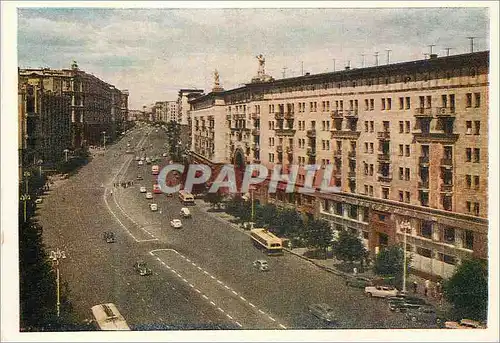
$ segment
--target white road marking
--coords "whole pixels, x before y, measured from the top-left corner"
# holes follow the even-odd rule
[[[192,261],[188,258],[186,258],[187,263],[188,262],[190,262]]]
[[[200,270],[202,270],[202,268],[198,266],[196,267]]]
[[[239,327],[243,327],[242,326],[239,322],[235,321],[235,325],[236,323]]]
[[[287,329],[287,327],[282,324],[279,324],[280,327],[284,329]]]
[[[203,294],[202,297],[206,299],[208,299],[208,297],[207,296]]]
[[[246,299],[244,297],[240,296],[240,299],[244,301],[246,301]]]
[[[228,314],[226,314],[227,317],[232,320],[234,318]]]
[[[196,292],[201,294],[201,291],[199,289],[195,289]]]
[[[222,308],[218,307],[217,309],[221,312],[224,313],[225,312]]]
[[[183,282],[184,281],[185,283],[189,282],[184,278],[181,278]]]
[[[208,275],[210,274],[208,272],[204,270],[203,272]]]
[[[238,295],[238,293],[236,291],[232,290],[232,293],[236,295]]]
[[[190,263],[194,266],[198,266],[193,262]]]
[[[257,310],[262,314],[264,314],[265,316],[265,314],[261,309]]]
[[[213,279],[217,279],[212,275],[209,276]]]
[[[220,284],[223,284],[223,282],[219,280],[216,281]]]
[[[256,306],[252,303],[249,302],[248,304],[252,307],[255,308]]]
[[[210,301],[210,304],[214,306],[216,306],[216,304],[212,301]]]
[[[225,285],[224,286],[225,288],[229,290],[231,288],[229,286]]]
[[[276,321],[273,317],[269,316],[267,317],[274,322]]]

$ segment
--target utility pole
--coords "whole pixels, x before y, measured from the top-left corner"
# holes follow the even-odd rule
[[[393,50],[389,49],[386,49],[387,55],[387,63],[385,64],[390,64],[390,52]]]
[[[375,55],[375,65],[378,66],[378,60],[379,52],[375,52],[374,57]]]
[[[473,53],[474,51],[474,39],[478,37],[467,37],[470,41],[470,52]]]
[[[64,259],[66,258],[65,251],[61,251],[58,247],[55,251],[51,251],[50,254],[50,258],[54,263],[55,261],[56,269],[56,292],[57,304],[56,302],[57,317],[61,316],[60,315],[60,280],[59,261],[60,259]]]
[[[444,49],[447,51],[446,57],[447,56],[451,55],[450,54],[450,50],[453,48],[448,48],[450,47]]]
[[[288,68],[287,67],[283,67],[283,77],[284,79],[286,75],[286,71]]]

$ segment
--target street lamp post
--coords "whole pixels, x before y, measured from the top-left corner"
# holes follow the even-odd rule
[[[60,259],[64,259],[66,258],[65,251],[63,251],[58,248],[57,247],[56,251],[51,251],[50,254],[50,258],[54,263],[55,261],[56,269],[56,296],[57,300],[56,305],[57,315],[59,318],[60,314],[60,280],[59,261]]]
[[[26,209],[26,205],[27,201],[31,200],[30,199],[30,195],[28,194],[23,194],[22,196],[21,194],[20,200],[24,202],[24,222],[26,222],[27,216]]]
[[[106,131],[104,131],[102,132],[103,136],[103,147],[105,151],[106,148]]]
[[[41,179],[42,175],[42,168],[43,160],[38,160],[37,163],[39,167],[39,176]]]
[[[65,162],[68,162],[68,154],[69,150],[68,149],[64,149],[63,151],[65,154]]]
[[[407,233],[408,229],[412,229],[409,221],[403,221],[405,222],[401,222],[400,227],[404,230],[403,249],[403,279],[402,292],[406,294],[406,286],[407,266],[407,248],[406,250],[407,244]]]

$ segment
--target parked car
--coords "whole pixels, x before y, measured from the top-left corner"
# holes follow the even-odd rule
[[[367,286],[372,286],[372,280],[364,277],[348,277],[346,280],[346,285],[357,288],[364,288]]]
[[[153,199],[153,195],[152,192],[147,192],[146,195],[146,199]]]
[[[267,261],[265,260],[255,260],[253,263],[253,267],[257,268],[260,271],[269,271],[269,266]]]
[[[135,161],[140,161],[140,157],[138,156],[136,156],[135,159]]]
[[[463,319],[459,322],[451,321],[447,321],[444,323],[444,327],[450,329],[483,329],[486,327],[477,321],[469,319]]]
[[[184,218],[190,218],[191,216],[191,214],[188,208],[184,207],[182,208],[181,208],[180,212],[180,216]]]
[[[143,179],[142,175],[137,175],[136,180],[143,180]]]
[[[173,219],[170,223],[170,224],[173,228],[178,229],[182,228],[182,223],[180,219]]]
[[[38,198],[35,200],[35,204],[41,204],[43,202],[43,198]]]
[[[433,306],[425,305],[415,309],[408,309],[405,314],[405,318],[413,322],[430,323],[436,324],[438,326],[442,326],[444,322],[443,315],[442,313],[437,311]]]
[[[364,291],[367,296],[372,297],[378,297],[385,298],[398,295],[398,291],[395,287],[391,286],[367,286]]]
[[[140,193],[146,193],[147,192],[146,187],[142,186],[140,188]]]
[[[416,297],[409,296],[400,294],[400,295],[393,297],[386,298],[389,302],[389,310],[399,312],[404,312],[409,309],[415,309],[427,304],[425,303],[427,302],[423,299]]]
[[[114,243],[115,241],[115,236],[113,232],[107,231],[106,233],[105,231],[103,236],[106,243]]]
[[[138,166],[140,166],[144,165],[144,163],[141,159],[139,162],[138,160]]]
[[[157,211],[158,209],[158,208],[157,204],[153,203],[151,204],[150,205],[150,210],[153,211]]]
[[[134,264],[134,269],[142,276],[150,275],[152,274],[152,270],[149,268],[148,267],[146,263],[142,261],[139,261]]]
[[[312,304],[308,306],[308,308],[309,312],[318,318],[325,321],[329,323],[335,322],[336,321],[334,309],[329,305],[325,303],[320,303],[318,304]]]

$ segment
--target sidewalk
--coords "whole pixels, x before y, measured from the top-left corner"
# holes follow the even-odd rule
[[[328,272],[345,278],[354,276],[353,272],[349,273],[343,271],[338,268],[342,262],[335,259],[336,258],[318,259],[310,258],[304,255],[310,250],[307,248],[294,248],[290,249],[284,248],[285,251],[299,257]],[[413,293],[413,290],[408,287],[407,292],[409,295],[424,298],[429,303],[442,310],[447,308],[449,306],[442,299],[441,301],[435,296],[436,283],[431,282],[427,298],[424,294],[424,289],[425,279],[413,274],[407,274],[407,284],[412,284],[415,280],[418,285],[416,294]],[[197,206],[209,215],[227,223],[232,227],[248,235],[250,233],[240,225],[231,222],[236,218],[224,212],[218,212],[208,211],[212,207],[201,199],[197,201]],[[366,268],[366,272],[358,272],[356,276],[364,277],[372,279],[377,277],[371,268]]]

